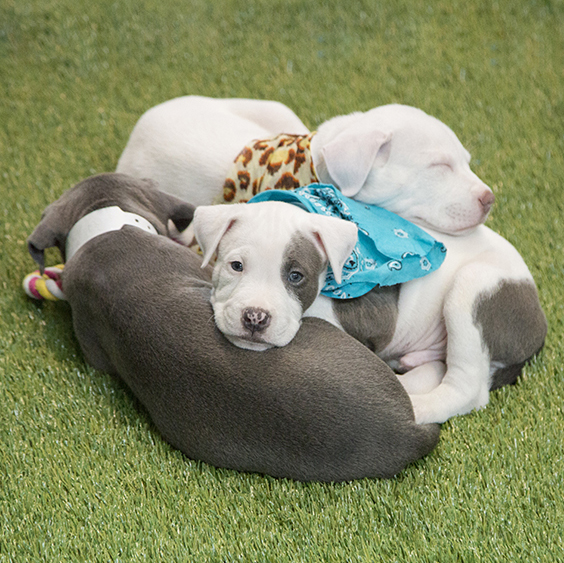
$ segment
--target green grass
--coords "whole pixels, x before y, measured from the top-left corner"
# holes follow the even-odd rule
[[[400,562],[555,561],[564,559],[563,445],[564,252],[564,3],[560,0],[451,1],[361,0],[315,2],[236,0],[99,0],[2,0],[0,10],[0,561],[308,561],[396,561]],[[331,116],[395,101],[420,107],[449,124],[473,154],[473,169],[493,188],[498,199],[488,224],[519,248],[537,281],[550,328],[546,346],[516,386],[493,393],[488,408],[445,423],[437,450],[390,481],[366,480],[344,484],[304,484],[218,469],[187,459],[164,443],[144,412],[122,385],[85,365],[70,327],[70,311],[64,303],[31,303],[20,289],[21,278],[34,268],[24,243],[45,206],[77,181],[93,173],[112,170],[140,113],[161,101],[186,93],[276,99],[292,107],[311,128]],[[50,252],[50,265],[59,258]]]

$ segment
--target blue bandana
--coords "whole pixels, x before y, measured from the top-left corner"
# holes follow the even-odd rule
[[[393,213],[379,207],[362,203],[345,196],[332,185],[312,184],[295,190],[267,190],[253,197],[249,203],[275,200],[294,204],[310,212],[335,217],[354,222],[359,230],[357,244],[343,268],[341,284],[337,284],[332,271],[329,266],[325,286],[320,293],[331,298],[348,299],[362,296],[377,286],[388,286],[403,283],[423,276],[439,268],[446,256],[446,247],[412,223]]]

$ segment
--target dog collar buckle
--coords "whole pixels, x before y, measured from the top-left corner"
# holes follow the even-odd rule
[[[137,214],[123,211],[119,206],[112,206],[93,211],[80,219],[72,228],[67,235],[65,256],[67,261],[85,244],[92,239],[98,236],[108,232],[120,230],[123,226],[128,225],[134,226],[152,234],[158,234],[154,226],[145,218]]]

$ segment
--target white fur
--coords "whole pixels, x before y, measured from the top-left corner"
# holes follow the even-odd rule
[[[282,132],[301,134],[308,133],[307,128],[291,110],[279,102],[241,99],[217,99],[195,96],[187,96],[170,100],[148,110],[139,120],[118,163],[117,170],[140,178],[148,177],[157,181],[161,190],[181,198],[197,206],[211,204],[214,197],[220,194],[226,177],[235,158],[247,142],[254,139],[272,137]]]
[[[280,202],[266,202],[257,204],[240,204],[220,206],[202,206],[196,209],[193,223],[195,236],[204,254],[203,267],[207,264],[217,249],[217,258],[213,272],[211,301],[217,326],[231,342],[240,347],[260,351],[276,346],[284,346],[290,342],[300,327],[303,310],[302,304],[288,288],[282,276],[284,252],[295,234],[300,233],[312,242],[323,258],[321,270],[315,273],[315,278],[302,281],[314,284],[314,291],[319,293],[326,274],[326,262],[330,264],[338,281],[345,262],[357,241],[357,229],[354,224],[334,218],[309,213],[295,206]],[[248,308],[260,309],[270,316],[270,323],[265,330],[251,333],[242,322],[243,312]],[[236,271],[231,267],[234,262],[242,264],[242,271]],[[305,264],[295,264],[294,269],[305,272]]]
[[[501,280],[527,280],[533,282],[531,274],[520,255],[510,243],[482,224],[466,236],[450,236],[427,229],[425,230],[443,242],[447,249],[446,259],[439,269],[427,276],[402,284],[399,297],[397,326],[392,341],[379,355],[395,369],[408,372],[398,377],[410,395],[418,423],[443,422],[454,415],[463,414],[486,405],[489,399],[490,377],[490,360],[473,317],[474,307],[477,296],[497,287]],[[329,299],[321,295],[304,316],[319,316],[340,327],[332,308],[321,309],[320,301]]]
[[[470,155],[450,128],[440,121],[413,107],[393,104],[376,108],[366,112],[337,117],[321,125],[312,142],[312,156],[321,181],[336,184],[347,196],[382,207],[418,224],[449,234],[462,234],[484,221],[494,199],[492,191],[469,169]]]
[[[366,112],[336,117],[320,125],[311,147],[313,161],[321,181],[334,184],[347,195],[364,202],[376,204],[418,223],[445,233],[461,234],[483,222],[493,201],[493,192],[469,169],[470,156],[450,128],[417,108],[394,104],[376,108]],[[140,177],[148,177],[157,181],[161,190],[179,197],[195,205],[208,205],[220,193],[233,161],[242,148],[253,139],[269,138],[281,133],[305,134],[309,130],[290,109],[277,102],[240,99],[216,99],[194,96],[187,96],[170,100],[147,111],[139,120],[118,163],[117,171]]]

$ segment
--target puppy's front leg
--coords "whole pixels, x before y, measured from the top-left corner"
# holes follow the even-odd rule
[[[476,295],[490,287],[499,279],[499,274],[476,264],[470,264],[461,271],[446,298],[443,312],[448,336],[446,366],[446,372],[440,384],[428,393],[420,394],[410,394],[417,423],[442,422],[453,416],[466,413],[485,406],[489,399],[490,375],[490,354],[483,342],[481,332],[474,317],[474,307]]]

